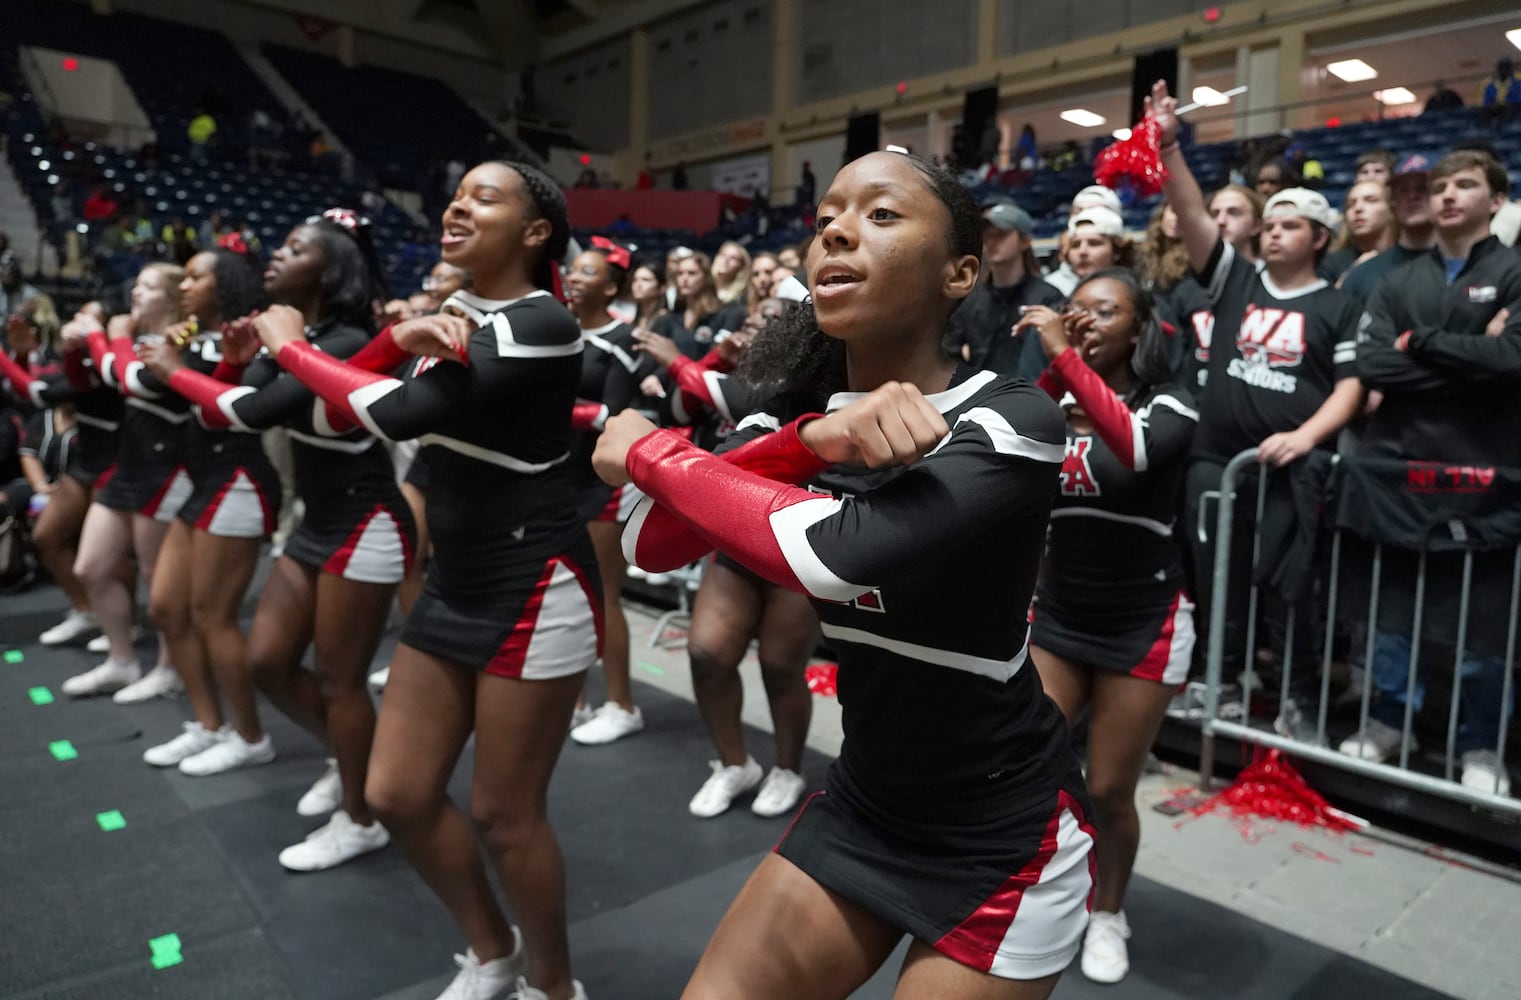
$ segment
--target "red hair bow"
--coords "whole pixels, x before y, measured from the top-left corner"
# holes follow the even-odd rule
[[[1094,179],[1106,187],[1115,188],[1124,177],[1129,179],[1138,193],[1144,196],[1160,193],[1168,175],[1160,157],[1160,132],[1154,117],[1148,113],[1132,130],[1128,138],[1115,142],[1099,153],[1094,163]]]
[[[344,208],[331,208],[324,211],[319,215],[310,216],[306,221],[308,225],[324,221],[336,224],[352,235],[357,235],[361,229],[367,229],[371,223],[367,218],[350,209]]]
[[[218,247],[242,256],[249,256],[250,250],[241,232],[233,232],[224,235],[218,239]]]
[[[625,270],[629,269],[631,262],[631,257],[627,248],[621,246],[602,236],[591,236],[591,242],[593,247],[604,252],[608,262]]]

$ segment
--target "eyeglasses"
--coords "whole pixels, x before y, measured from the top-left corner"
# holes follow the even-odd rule
[[[1091,309],[1080,306],[1074,305],[1069,308],[1069,312],[1078,315],[1089,315],[1099,322],[1107,324],[1114,321],[1118,316],[1132,312],[1129,307],[1118,307],[1106,306],[1101,308]]]

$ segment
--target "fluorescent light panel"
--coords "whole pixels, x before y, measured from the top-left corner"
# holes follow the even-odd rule
[[[1063,111],[1059,114],[1061,119],[1077,126],[1086,128],[1099,126],[1105,123],[1105,117],[1086,109],[1077,108]]]
[[[1521,49],[1521,28],[1506,31],[1506,37],[1516,48]]]
[[[1375,95],[1379,101],[1386,105],[1400,105],[1414,103],[1417,99],[1415,94],[1406,87],[1396,87],[1379,91]]]
[[[1129,127],[1115,129],[1112,133],[1113,137],[1118,140],[1122,141],[1130,139],[1133,132]]]
[[[1360,82],[1376,78],[1378,74],[1376,70],[1361,59],[1350,59],[1329,63],[1326,68],[1328,72],[1346,82]]]

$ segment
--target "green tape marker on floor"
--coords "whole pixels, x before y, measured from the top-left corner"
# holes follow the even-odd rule
[[[108,832],[119,830],[126,826],[126,821],[118,809],[97,814],[97,822],[102,830]]]
[[[66,740],[60,740],[49,743],[49,750],[55,758],[60,761],[65,761],[77,758],[78,754],[70,741]]]
[[[154,968],[159,970],[179,964],[183,961],[181,953],[181,943],[176,933],[162,936],[152,939],[148,942],[152,953],[151,961]]]
[[[652,674],[659,676],[663,676],[665,672],[661,667],[650,663],[641,661],[636,663],[636,666]]]
[[[24,662],[24,654],[19,650],[12,649],[4,652],[3,657],[4,662],[8,664],[18,664]]]
[[[53,695],[49,689],[45,687],[32,687],[28,692],[30,699],[37,706],[52,704],[55,700]]]

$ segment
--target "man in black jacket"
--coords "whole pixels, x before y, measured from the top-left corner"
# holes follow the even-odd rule
[[[975,368],[1035,380],[1046,367],[1046,359],[1033,330],[1014,331],[1024,306],[1043,305],[1059,310],[1066,297],[1042,279],[1032,251],[1033,221],[1025,211],[1005,198],[986,204],[983,214],[984,224],[983,262],[986,276],[954,312],[945,344],[949,353],[957,354]]]
[[[1500,164],[1483,152],[1450,152],[1430,172],[1430,210],[1436,222],[1436,246],[1393,272],[1372,294],[1361,332],[1357,371],[1367,386],[1384,394],[1363,435],[1367,452],[1478,470],[1521,464],[1521,259],[1490,233],[1490,220],[1508,195],[1509,180]],[[1509,780],[1495,751],[1502,712],[1504,666],[1502,645],[1469,642],[1462,665],[1461,720],[1457,740],[1465,786],[1508,795]],[[1367,731],[1343,741],[1342,752],[1367,759],[1382,760],[1400,747],[1411,647],[1410,637],[1389,629],[1387,619],[1378,632],[1372,677],[1377,694]],[[1502,579],[1476,581],[1475,589],[1509,591],[1508,570]],[[1424,679],[1418,676],[1411,706],[1419,712],[1424,692]]]

